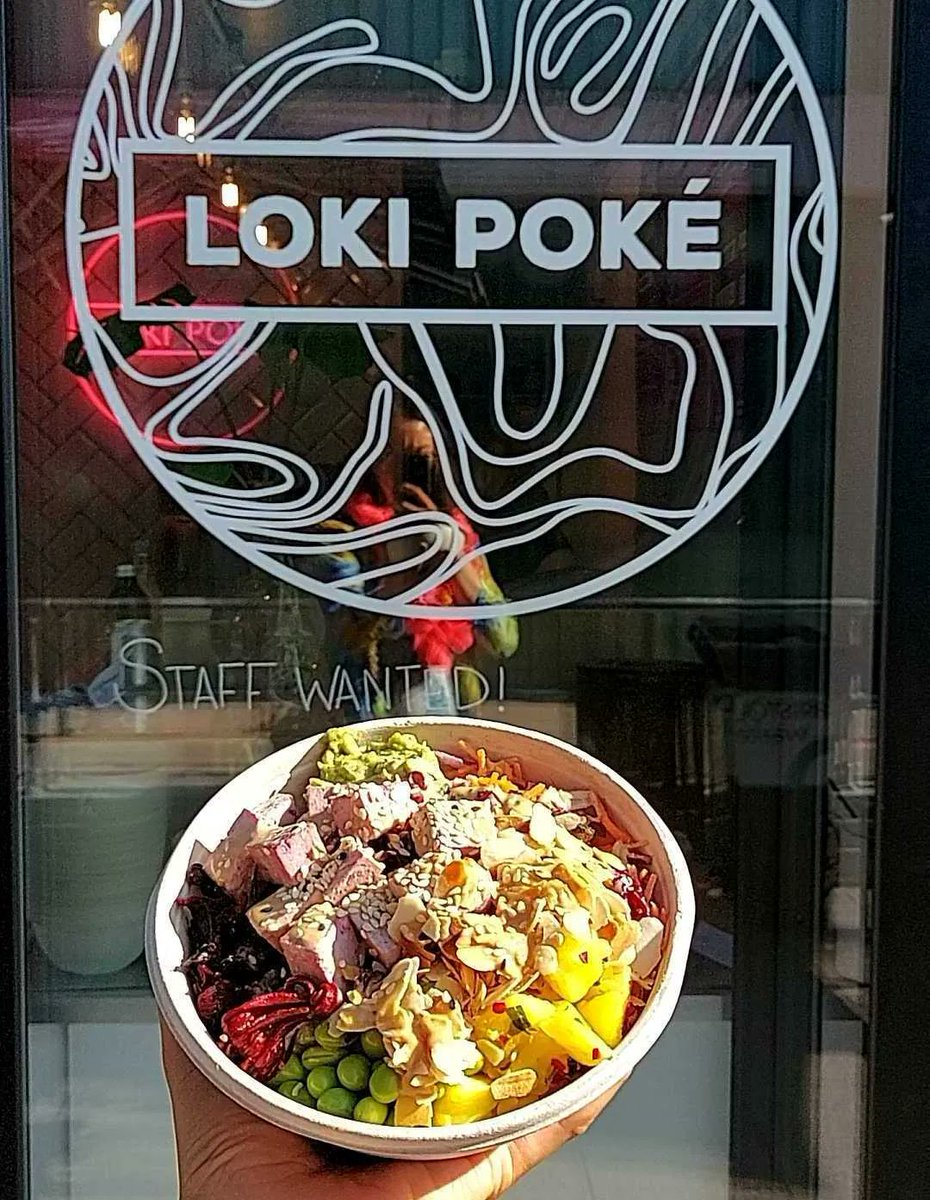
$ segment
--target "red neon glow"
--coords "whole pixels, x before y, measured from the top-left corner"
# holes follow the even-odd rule
[[[142,335],[146,345],[135,358],[207,358],[220,348],[237,327],[230,323],[204,322],[190,322],[182,325],[183,335],[169,325],[142,327]],[[240,426],[219,436],[231,439],[246,436],[267,418],[283,398],[283,390],[275,389],[268,404],[260,404],[256,412]],[[119,424],[93,378],[76,377],[78,385],[88,401],[114,426]],[[90,277],[107,255],[118,247],[120,238],[115,234],[103,240],[88,258],[84,270],[85,282],[89,284]],[[134,227],[137,234],[151,227],[175,221],[186,221],[186,213],[172,210],[150,215],[137,220]],[[119,303],[102,301],[90,304],[91,312],[96,316],[107,317],[119,311]],[[209,214],[209,224],[238,234],[238,224],[226,217]],[[66,320],[67,335],[69,339],[79,332],[73,297],[69,304]],[[154,440],[162,448],[177,448],[171,439],[156,436]],[[226,337],[219,338],[222,330]]]
[[[184,323],[142,326],[141,331],[144,347],[133,356],[135,361],[167,358],[199,360],[212,355],[222,348],[239,326],[234,322],[191,321]],[[115,302],[92,302],[89,307],[93,316],[103,320],[119,312],[119,304]]]

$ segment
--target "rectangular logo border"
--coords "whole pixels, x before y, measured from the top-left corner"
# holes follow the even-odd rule
[[[345,157],[364,158],[639,161],[774,162],[775,168],[772,286],[772,308],[763,310],[513,309],[438,309],[271,306],[192,306],[170,308],[170,323],[192,320],[235,323],[272,321],[280,324],[467,325],[636,325],[744,327],[784,326],[787,322],[792,148],[788,145],[617,144],[468,143],[385,141],[204,140],[192,143],[176,137],[157,141],[123,138],[119,141],[120,157],[118,204],[120,247],[120,311],[123,320],[149,325],[166,323],[165,307],[139,304],[136,286],[135,205],[135,157],[188,157],[201,153],[236,159],[252,157],[329,158]]]

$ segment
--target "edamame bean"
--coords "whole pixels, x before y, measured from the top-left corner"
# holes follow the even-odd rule
[[[288,1081],[281,1085],[278,1090],[283,1095],[297,1102],[310,1107],[314,1107],[314,1102],[303,1082],[299,1081]]]
[[[323,1022],[317,1028],[315,1034],[317,1044],[324,1049],[333,1050],[343,1050],[349,1041],[348,1036],[331,1030],[327,1022]]]
[[[380,1033],[376,1030],[368,1030],[361,1034],[361,1049],[370,1059],[379,1060],[383,1058],[385,1054],[385,1047],[383,1039]]]
[[[374,1067],[369,1080],[369,1090],[372,1097],[377,1101],[384,1104],[390,1104],[395,1101],[399,1093],[399,1082],[397,1074],[385,1063],[380,1063]]]
[[[353,1113],[354,1119],[363,1122],[382,1126],[387,1120],[389,1113],[388,1106],[370,1097],[364,1097],[356,1105]]]
[[[335,1069],[331,1066],[324,1065],[313,1068],[307,1076],[306,1085],[311,1096],[318,1100],[327,1091],[337,1086],[338,1081]]]
[[[337,1050],[329,1050],[319,1046],[313,1046],[302,1052],[300,1060],[304,1069],[308,1071],[320,1066],[335,1066],[341,1058],[341,1052]]]
[[[285,1082],[294,1081],[303,1082],[305,1071],[300,1058],[294,1053],[286,1062],[273,1078],[271,1082],[271,1086],[278,1087]]]
[[[318,1100],[317,1107],[319,1111],[328,1115],[346,1118],[351,1118],[359,1098],[356,1094],[341,1087],[333,1087],[326,1091]]]
[[[368,1086],[371,1068],[369,1060],[362,1054],[357,1053],[346,1056],[337,1064],[336,1071],[339,1082],[347,1089],[363,1093]]]

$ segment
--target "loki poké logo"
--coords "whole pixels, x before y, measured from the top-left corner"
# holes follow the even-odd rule
[[[68,196],[68,254],[75,313],[99,389],[136,452],[179,503],[226,545],[279,579],[343,605],[383,614],[477,618],[545,609],[596,593],[649,567],[703,528],[748,481],[782,433],[808,384],[829,320],[837,260],[837,194],[829,134],[804,61],[770,0],[517,0],[495,19],[484,0],[448,0],[467,65],[446,69],[443,52],[420,59],[402,44],[407,24],[383,10],[384,28],[354,15],[319,23],[301,0],[228,0],[220,6],[232,49],[247,42],[256,9],[273,8],[282,43],[256,62],[229,60],[184,103],[184,131],[176,121],[188,48],[211,29],[208,0],[135,0],[87,92],[75,142]],[[295,419],[262,429],[262,439],[211,435],[192,416],[245,364],[282,343],[298,356],[298,328],[321,331],[336,325],[356,337],[366,398],[356,442],[333,454],[334,411],[313,435]],[[117,302],[120,320],[152,329],[171,322],[228,329],[227,339],[175,374],[151,374],[125,354],[88,296],[86,262],[100,238],[119,238]],[[379,504],[376,527],[347,520],[354,497],[378,484],[391,500],[386,464],[399,464],[397,415],[422,427],[436,468],[422,505]],[[168,187],[177,215],[184,302],[152,302],[152,247],[138,240]],[[545,543],[559,549],[506,600],[454,586],[475,559],[499,568],[508,556]],[[216,171],[249,181],[243,204],[218,223]],[[129,36],[138,44],[141,69],[130,77],[120,53]],[[189,468],[223,466],[222,480]]]

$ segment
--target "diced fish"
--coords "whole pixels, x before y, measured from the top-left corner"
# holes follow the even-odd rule
[[[298,811],[298,805],[294,797],[286,793],[276,793],[264,801],[259,802],[253,809],[261,826],[270,828],[287,826],[297,821]]]
[[[420,854],[457,851],[465,853],[475,853],[483,843],[495,835],[496,829],[490,804],[486,801],[476,801],[454,798],[429,800],[419,807],[411,820],[410,826],[416,850]]]
[[[272,945],[279,950],[283,938],[299,918],[316,900],[317,894],[305,884],[297,886],[282,888],[248,910],[248,917],[255,930]]]
[[[344,836],[354,836],[364,843],[368,843],[388,833],[404,829],[417,809],[409,782],[399,779],[382,782],[364,783],[342,786],[331,795],[332,819],[338,831]]]
[[[339,905],[346,896],[377,884],[383,879],[384,871],[382,864],[376,860],[370,850],[360,845],[355,839],[347,838],[342,841],[338,852],[311,872],[310,879],[318,889],[322,898],[335,905]]]
[[[208,857],[204,865],[207,872],[214,881],[232,895],[241,896],[247,892],[254,875],[255,865],[250,853],[250,847],[253,841],[293,822],[295,815],[294,798],[283,794],[277,794],[264,800],[255,802],[241,812],[227,835]]]
[[[346,903],[349,916],[362,939],[374,955],[390,970],[401,958],[401,949],[390,935],[389,925],[399,902],[387,882],[379,886],[367,889],[360,894],[357,900]]]
[[[335,788],[331,785],[323,785],[311,783],[305,791],[304,800],[306,807],[305,819],[316,825],[324,839],[330,838],[336,832],[331,809],[331,799]]]
[[[327,851],[317,827],[304,820],[272,832],[252,842],[250,853],[261,874],[272,882],[285,886],[293,886],[307,877],[313,863],[327,858]]]
[[[335,983],[345,990],[346,980],[344,973],[347,967],[358,968],[362,952],[352,922],[346,913],[324,903],[307,908],[280,942],[280,948],[293,974],[319,982]]]
[[[326,902],[339,906],[345,897],[380,883],[383,878],[383,868],[368,849],[352,838],[342,840],[336,853],[310,863],[306,878],[294,886],[282,888],[249,910],[249,918],[259,934],[276,947],[280,947],[281,939],[308,907]]]

